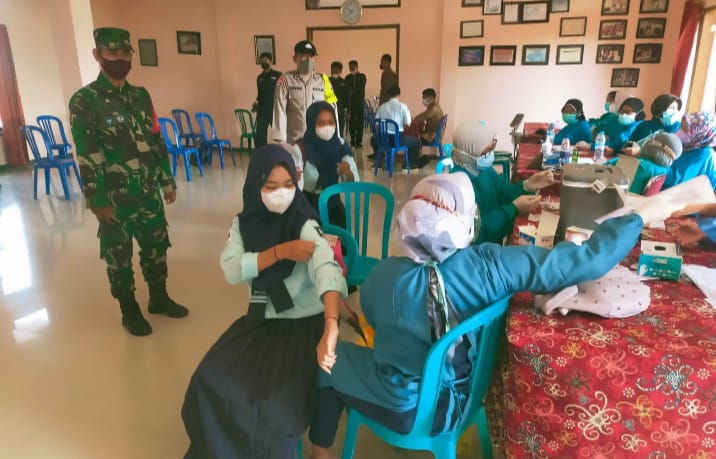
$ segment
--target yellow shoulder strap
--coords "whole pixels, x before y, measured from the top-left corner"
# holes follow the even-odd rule
[[[336,103],[338,100],[333,88],[330,82],[329,78],[326,74],[322,74],[324,83],[324,93],[326,102],[332,104]]]

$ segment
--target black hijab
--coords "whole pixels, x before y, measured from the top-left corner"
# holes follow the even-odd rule
[[[634,97],[626,98],[620,107],[619,110],[625,105],[629,105],[636,114],[636,121],[643,120],[646,116],[644,112],[644,104],[642,100],[638,98]]]
[[[296,167],[290,154],[279,145],[271,144],[257,149],[251,157],[243,190],[244,209],[238,214],[241,236],[247,252],[260,252],[283,242],[299,239],[302,227],[309,218],[318,221],[318,215],[301,191],[296,189],[295,197],[288,209],[282,214],[271,212],[264,205],[261,195],[261,190],[267,178],[276,165],[283,166],[289,173],[294,183],[298,183]],[[291,275],[296,262],[288,260],[282,260],[261,272],[252,283],[252,290],[258,289],[265,290],[273,302],[277,312],[290,308],[293,304],[285,305],[285,287],[283,280]]]
[[[324,101],[318,101],[309,106],[306,113],[306,118],[307,128],[304,134],[303,140],[305,151],[306,159],[316,167],[319,173],[319,184],[322,190],[338,182],[338,173],[337,168],[343,157],[347,155],[353,156],[351,148],[346,144],[341,142],[338,136],[338,127],[336,122],[336,131],[331,139],[326,141],[317,136],[315,131],[317,119],[320,113],[325,110],[331,113],[335,122],[335,114],[333,106]]]
[[[567,105],[571,105],[575,110],[577,117],[578,120],[586,120],[585,116],[583,112],[583,105],[580,99],[569,99],[565,104],[562,109],[563,110]]]

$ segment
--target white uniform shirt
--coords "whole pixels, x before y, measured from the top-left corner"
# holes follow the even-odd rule
[[[399,132],[403,132],[404,126],[410,125],[412,120],[410,112],[406,104],[402,103],[396,98],[392,98],[380,106],[377,111],[375,116],[376,118],[389,119],[394,121],[398,124]],[[393,133],[389,126],[388,132]]]
[[[312,103],[325,100],[326,84],[322,74],[317,72],[311,73],[306,82],[297,71],[285,72],[278,80],[274,95],[274,106],[272,126],[272,139],[278,142],[285,142],[293,144],[304,135],[306,128],[306,110]]]

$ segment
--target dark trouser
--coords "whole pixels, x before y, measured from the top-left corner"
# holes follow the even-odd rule
[[[318,406],[314,413],[309,433],[309,439],[315,445],[325,448],[331,447],[334,441],[339,420],[345,406],[349,406],[365,416],[378,421],[384,426],[396,432],[403,434],[408,433],[412,428],[415,421],[416,409],[400,413],[391,411],[381,406],[364,401],[336,391],[332,388],[319,388]]]
[[[400,145],[408,148],[408,156],[411,168],[415,168],[419,167],[419,163],[420,143],[418,139],[407,135],[401,132],[400,137]],[[371,145],[377,154],[377,137],[374,135],[371,139]],[[394,144],[393,140],[394,138],[391,134],[390,141],[391,148]]]
[[[361,104],[349,108],[350,119],[349,124],[349,134],[352,146],[358,145],[362,144],[363,139],[364,121],[364,113],[363,108]]]
[[[271,125],[272,120],[270,116],[260,115],[262,114],[257,114],[256,122],[255,141],[255,147],[257,148],[263,146],[267,144],[267,140],[268,130]]]
[[[117,298],[135,292],[134,274],[132,267],[133,239],[137,239],[140,249],[140,264],[145,280],[150,287],[162,285],[166,282],[167,274],[166,252],[170,245],[167,229],[167,224],[161,199],[158,192],[144,199],[143,206],[130,209],[123,208],[115,209],[115,217],[110,220],[103,220],[99,222],[98,236],[100,240],[100,256],[107,263],[107,272],[113,297]]]
[[[345,124],[345,113],[346,109],[344,105],[340,104],[339,104],[337,108],[338,118],[338,133],[341,138],[344,137],[345,131],[346,133]]]
[[[338,195],[334,195],[328,202],[329,223],[344,229],[346,225],[346,211],[345,206]],[[312,206],[318,211],[318,202],[319,194],[307,191],[303,192]]]

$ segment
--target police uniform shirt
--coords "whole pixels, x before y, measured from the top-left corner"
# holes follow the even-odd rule
[[[272,127],[273,139],[280,142],[286,142],[293,144],[304,135],[306,128],[306,110],[313,103],[317,101],[323,101],[327,99],[326,90],[333,91],[330,87],[330,82],[326,82],[322,74],[317,72],[312,72],[306,82],[296,70],[284,74],[278,79],[274,99],[273,118]]]
[[[272,117],[274,98],[274,93],[277,82],[282,73],[272,69],[267,72],[261,72],[257,77],[257,83],[258,93],[257,98],[258,106],[257,110],[260,115],[268,120]]]

